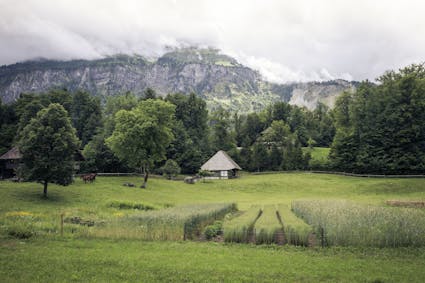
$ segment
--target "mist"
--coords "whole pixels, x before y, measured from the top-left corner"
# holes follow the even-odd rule
[[[119,53],[138,54],[151,58],[156,58],[171,48],[178,48],[187,46],[212,47],[219,48],[224,53],[234,57],[241,63],[258,70],[267,79],[274,82],[304,81],[338,79],[355,80],[374,79],[388,69],[397,69],[412,63],[424,62],[425,38],[422,33],[425,29],[425,4],[421,1],[305,1],[280,1],[276,0],[256,1],[170,1],[138,1],[132,0],[110,1],[61,0],[57,1],[38,0],[0,0],[0,65],[10,64],[35,58],[43,58],[64,60],[75,59],[94,59]]]

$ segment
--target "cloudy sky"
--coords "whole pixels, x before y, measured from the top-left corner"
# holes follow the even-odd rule
[[[222,52],[233,56],[243,63],[258,70],[269,80],[277,82],[319,80],[338,78],[358,80],[374,79],[388,69],[397,69],[412,63],[425,62],[425,1],[407,0],[402,1],[358,0],[298,0],[294,1],[278,0],[205,0],[56,0],[0,0],[0,65],[41,57],[55,59],[97,58],[117,53],[140,54],[151,57],[160,56],[168,47],[195,46],[210,46],[220,48]]]

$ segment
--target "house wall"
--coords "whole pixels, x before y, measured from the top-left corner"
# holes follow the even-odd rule
[[[224,179],[235,178],[238,176],[231,170],[228,171],[224,170],[222,171],[212,171],[213,175],[211,176],[205,177],[205,179],[211,179],[209,180],[218,179]]]
[[[15,160],[1,160],[0,163],[0,178],[2,179],[6,179],[11,178],[15,176],[15,169],[18,168],[19,164],[20,163]]]

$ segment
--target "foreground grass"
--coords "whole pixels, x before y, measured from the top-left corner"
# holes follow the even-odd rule
[[[336,282],[422,282],[425,277],[425,249],[352,249],[342,248],[312,249],[296,247],[257,246],[244,244],[224,244],[193,242],[151,242],[124,240],[119,241],[78,239],[37,239],[28,241],[4,240],[0,241],[0,277],[2,282],[71,282],[75,281],[92,282],[153,282],[157,281],[178,282],[313,282],[321,281]]]

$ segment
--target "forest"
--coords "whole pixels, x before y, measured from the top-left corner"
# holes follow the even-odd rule
[[[75,131],[80,149],[85,159],[80,166],[80,172],[134,172],[144,168],[158,174],[165,171],[164,164],[177,166],[182,174],[197,174],[201,165],[218,150],[225,150],[245,171],[318,170],[328,170],[358,173],[391,174],[421,174],[425,172],[425,70],[423,64],[410,66],[398,71],[390,71],[378,78],[376,83],[362,82],[355,92],[342,94],[337,100],[333,109],[319,103],[313,111],[283,102],[274,103],[262,111],[242,115],[221,109],[209,112],[203,99],[195,93],[186,94],[178,93],[160,97],[150,88],[146,89],[142,97],[138,97],[130,92],[109,97],[104,101],[84,91],[70,92],[65,89],[53,90],[46,93],[23,93],[13,104],[0,104],[0,155],[19,144],[25,136],[25,131],[40,111],[52,104],[60,104]],[[323,162],[311,162],[310,152],[313,147],[331,147],[329,159]],[[130,152],[122,145],[125,139],[125,147],[132,143],[139,151]],[[149,131],[144,128],[147,120],[149,125]],[[131,130],[133,136],[124,137]],[[143,155],[155,158],[138,158]]]

